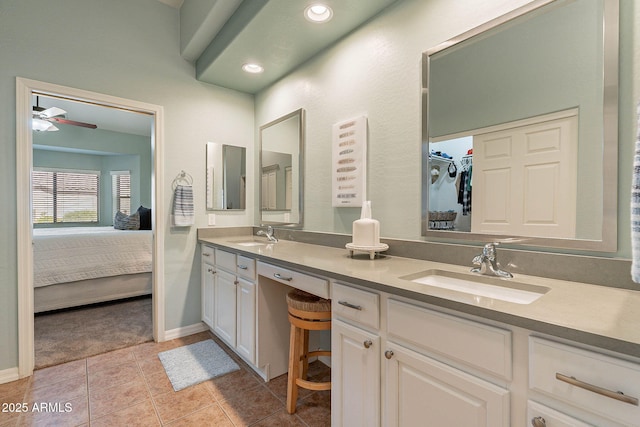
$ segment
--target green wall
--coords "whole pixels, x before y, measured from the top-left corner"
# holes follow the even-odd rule
[[[111,171],[130,170],[131,182],[131,206],[133,211],[141,204],[147,207],[151,206],[151,172],[152,168],[151,141],[149,137],[98,129],[87,129],[78,127],[59,125],[60,130],[55,132],[33,132],[33,163],[34,167],[64,168],[68,169],[93,170],[101,172],[99,225],[113,225],[113,220]]]

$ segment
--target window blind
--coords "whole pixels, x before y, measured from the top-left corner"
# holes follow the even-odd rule
[[[130,177],[129,173],[112,173],[112,191],[113,197],[114,215],[118,210],[127,215],[131,215],[131,192]]]
[[[89,173],[83,172],[53,171],[49,170],[34,170],[32,174],[33,223],[98,223],[99,173],[93,172]]]

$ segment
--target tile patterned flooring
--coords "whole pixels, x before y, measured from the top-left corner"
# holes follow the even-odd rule
[[[330,391],[311,391],[300,389],[296,414],[290,415],[285,411],[286,393],[286,374],[266,383],[250,368],[208,331],[162,343],[151,342],[36,371],[33,376],[0,386],[0,427],[17,426],[92,426],[172,426],[300,426],[305,427],[330,426]],[[175,392],[157,356],[159,352],[211,338],[219,344],[239,363],[240,370],[212,380]],[[309,376],[319,381],[329,381],[331,371],[319,361],[310,365]],[[9,404],[25,403],[28,411],[21,413]],[[50,407],[39,407],[44,403]]]

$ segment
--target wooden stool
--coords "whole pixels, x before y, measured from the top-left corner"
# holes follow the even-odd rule
[[[331,356],[331,351],[308,351],[309,335],[309,330],[331,330],[331,301],[316,296],[300,290],[295,289],[286,296],[288,307],[288,317],[291,325],[287,395],[287,410],[289,414],[295,413],[299,387],[311,390],[331,390],[331,382],[313,382],[307,380],[308,358],[315,356]]]

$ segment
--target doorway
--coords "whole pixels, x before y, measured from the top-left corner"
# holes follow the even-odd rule
[[[31,182],[34,143],[31,126],[32,122],[32,99],[34,95],[50,96],[107,108],[109,110],[134,112],[152,117],[151,142],[151,166],[150,201],[152,229],[152,271],[151,286],[153,298],[152,307],[153,337],[155,341],[164,341],[164,331],[163,240],[163,230],[157,219],[162,218],[164,210],[164,199],[157,183],[163,182],[162,176],[163,130],[163,110],[160,106],[59,85],[20,78],[16,78],[16,110],[17,230],[18,284],[18,337],[19,376],[24,377],[32,374],[34,367],[34,280],[33,232],[32,228],[33,220]]]

